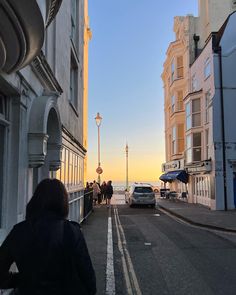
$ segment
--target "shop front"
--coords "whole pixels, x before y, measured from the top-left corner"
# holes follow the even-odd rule
[[[176,196],[182,198],[180,197],[186,198],[188,194],[188,189],[187,185],[188,181],[188,173],[185,171],[184,166],[184,161],[182,160],[175,160],[177,161],[173,161],[163,164],[162,166],[162,170],[163,174],[159,177],[160,180],[164,182],[164,188],[168,187],[170,191],[171,192],[176,193]]]
[[[188,172],[189,176],[189,193],[191,194],[193,203],[201,204],[210,208],[212,208],[212,206],[214,202],[213,197],[214,199],[214,195],[212,194],[211,173],[212,167],[211,162],[212,161],[208,160],[207,161],[203,161],[190,165],[186,166],[186,171]]]

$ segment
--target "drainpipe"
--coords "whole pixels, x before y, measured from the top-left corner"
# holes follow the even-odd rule
[[[193,35],[194,45],[194,50],[195,60],[198,56],[198,43],[200,39],[200,37],[195,34]]]
[[[222,154],[223,168],[223,172],[224,192],[224,210],[226,211],[228,210],[227,197],[227,191],[226,172],[226,161],[225,142],[225,127],[224,108],[224,99],[223,82],[223,78],[222,59],[222,50],[221,46],[217,45],[214,49],[214,52],[218,54],[219,64],[220,85],[220,98],[221,118],[221,122],[222,142]],[[215,40],[214,39],[216,38],[213,38],[213,44]]]

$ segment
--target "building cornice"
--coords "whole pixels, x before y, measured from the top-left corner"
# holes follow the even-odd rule
[[[33,70],[36,75],[40,80],[44,87],[49,91],[57,92],[57,93],[61,94],[63,91],[53,72],[46,59],[42,51],[41,51],[39,55],[35,58],[31,64],[31,66]]]
[[[200,90],[193,92],[187,94],[183,99],[183,101],[187,100],[189,97],[196,96],[202,93],[203,91],[203,89],[200,89]]]
[[[55,17],[59,10],[62,2],[62,0],[47,0],[48,4],[47,19],[46,24],[46,26],[47,28]]]
[[[65,133],[67,137],[69,137],[72,141],[72,143],[73,141],[84,155],[88,152],[87,151],[86,148],[74,137],[64,125],[62,125],[62,129],[63,133]]]

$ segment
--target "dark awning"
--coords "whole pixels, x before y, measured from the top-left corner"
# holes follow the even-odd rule
[[[161,176],[158,178],[164,182],[171,182],[177,179],[178,180],[184,183],[187,183],[188,181],[188,175],[185,170],[180,170],[176,171],[171,171],[161,175]]]

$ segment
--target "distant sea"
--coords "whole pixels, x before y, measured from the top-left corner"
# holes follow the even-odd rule
[[[126,186],[126,182],[124,181],[112,181],[112,185],[116,187],[124,187]],[[161,187],[161,181],[155,181],[157,182],[149,181],[143,181],[141,182],[143,183],[147,183],[152,185],[155,186]],[[129,186],[135,183],[136,182],[140,182],[142,181],[129,181]]]

